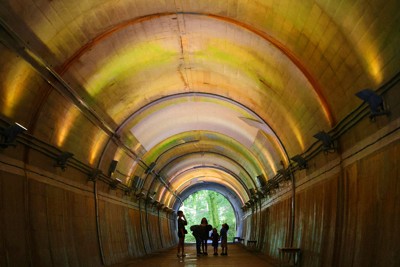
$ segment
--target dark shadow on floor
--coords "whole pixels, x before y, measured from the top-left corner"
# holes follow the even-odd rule
[[[192,243],[185,246],[185,257],[177,257],[177,249],[175,248],[168,249],[163,251],[151,254],[128,263],[113,265],[113,267],[160,267],[181,266],[192,267],[196,266],[229,267],[248,267],[246,266],[255,267],[274,267],[271,261],[264,257],[260,254],[250,250],[240,244],[228,244],[228,256],[223,256],[219,255],[214,257],[213,252],[213,247],[208,245],[208,256],[197,256],[195,247]],[[221,252],[221,248],[219,248],[219,253]]]

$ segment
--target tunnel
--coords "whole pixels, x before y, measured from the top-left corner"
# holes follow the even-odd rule
[[[236,229],[231,229],[242,242],[241,246],[267,258],[275,267],[283,249],[296,249],[301,252],[301,267],[400,266],[400,86],[400,1],[339,0],[270,0],[256,1],[234,0],[82,0],[1,0],[0,7],[0,266],[116,266],[177,247],[177,212],[186,198],[200,190],[210,190],[222,194],[233,207],[237,223]]]

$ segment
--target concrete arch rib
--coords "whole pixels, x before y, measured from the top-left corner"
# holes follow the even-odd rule
[[[262,118],[253,110],[249,108],[243,104],[224,96],[209,93],[197,92],[188,92],[182,93],[175,94],[160,98],[142,107],[133,113],[120,124],[116,130],[117,134],[121,133],[126,127],[132,127],[131,125],[132,121],[145,112],[150,109],[155,107],[155,106],[167,103],[167,101],[171,101],[178,100],[184,98],[198,98],[213,99],[219,101],[223,103],[228,103],[244,111],[244,113],[249,114],[250,119],[242,118],[246,123],[251,125],[268,134],[273,137],[276,141],[279,150],[282,156],[287,158],[287,153],[286,149],[281,140],[274,129]]]
[[[211,165],[206,165],[202,164],[202,165],[195,166],[191,166],[191,167],[187,169],[183,169],[179,172],[175,174],[170,178],[169,182],[172,182],[174,179],[174,177],[178,177],[186,172],[198,169],[205,168],[217,169],[226,173],[238,180],[246,190],[249,193],[248,189],[244,181],[236,174],[234,172],[223,166]],[[226,156],[226,155],[208,152],[206,153],[209,154],[213,154],[218,155],[223,158],[227,160],[232,162],[241,169],[242,169],[244,173],[247,173],[248,177],[247,177],[251,183],[251,186],[255,187],[256,185],[249,174],[246,172],[245,168],[238,163],[238,162],[233,159]],[[200,154],[204,154],[204,152],[194,152],[192,153],[183,155],[167,163],[161,170],[161,172],[165,172],[163,170],[168,168],[168,165],[172,165],[176,164],[176,160],[193,155]]]
[[[250,25],[236,20],[232,18],[214,14],[191,12],[167,12],[163,13],[151,14],[123,22],[100,34],[83,46],[70,57],[59,69],[59,73],[64,74],[72,64],[93,47],[105,39],[122,30],[132,25],[146,21],[156,19],[167,16],[175,15],[179,14],[180,15],[201,16],[216,20],[222,21],[231,25],[242,28],[260,37],[267,42],[273,45],[287,57],[303,74],[308,80],[319,99],[322,108],[331,126],[335,123],[335,118],[333,117],[331,109],[322,92],[321,87],[318,82],[297,57],[286,47],[276,39],[261,30]]]
[[[282,159],[287,159],[287,152],[279,138],[263,119],[251,109],[231,99],[217,95],[205,93],[183,93],[161,98],[140,109],[121,125],[121,129],[130,130],[146,148],[147,152],[141,159],[148,163],[160,162],[158,171],[166,177],[170,177],[175,174],[168,172],[172,161],[185,154],[201,153],[213,151],[216,156],[226,157],[227,151],[231,161],[236,163],[240,162],[240,172],[246,180],[251,181],[247,188],[256,187],[254,179],[257,175],[264,174],[268,177],[274,176],[274,171],[264,173],[267,168],[273,170]],[[216,125],[215,117],[209,116],[204,120],[199,120],[186,126],[187,120],[183,119],[189,114],[171,113],[175,120],[158,119],[159,123],[146,123],[147,117],[153,119],[159,116],[157,112],[164,116],[168,114],[165,110],[168,105],[172,106],[176,103],[188,103],[193,109],[193,104],[207,102],[224,108],[231,114],[232,120],[219,120],[222,124]],[[267,139],[266,134],[276,145],[269,146],[273,153],[268,152],[258,153],[257,149],[269,150],[255,143],[256,138],[263,138]],[[219,144],[215,144],[215,148],[210,149],[207,145],[211,146],[210,140],[218,140],[224,141]],[[237,144],[236,149],[231,149],[233,144]],[[197,128],[189,128],[190,125]],[[181,119],[182,123],[177,125]],[[229,128],[225,127],[229,123]],[[242,158],[238,162],[237,158]]]
[[[231,176],[229,173],[223,170],[216,168],[201,167],[200,169],[189,169],[185,172],[183,172],[172,181],[168,182],[175,191],[176,194],[179,195],[184,191],[196,184],[209,183],[215,183],[225,187],[230,189],[228,190],[236,193],[237,198],[240,203],[240,208],[249,199],[248,188],[244,185],[240,183],[240,180]],[[174,201],[171,197],[171,195],[167,194],[165,188],[160,194],[160,202],[165,203],[169,206],[173,206]],[[179,202],[181,199],[179,196]]]

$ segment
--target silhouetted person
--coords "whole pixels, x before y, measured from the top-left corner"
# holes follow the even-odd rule
[[[190,228],[194,237],[195,237],[196,243],[196,248],[197,256],[201,256],[202,255],[201,250],[201,226],[199,225],[192,225]]]
[[[201,239],[201,243],[203,255],[208,255],[207,250],[207,242],[209,238],[209,233],[212,229],[212,226],[208,224],[208,222],[206,218],[202,218],[200,226],[201,232],[201,236],[200,234]]]
[[[186,228],[185,230],[185,225],[187,225],[187,221],[183,212],[183,211],[179,210],[177,214],[178,216],[178,236],[179,240],[177,250],[177,255],[179,258],[181,252],[182,257],[185,257],[184,250],[184,243],[185,235],[187,232]]]
[[[227,250],[228,250],[227,245],[227,232],[229,229],[229,228],[228,224],[224,223],[220,231],[221,242],[221,246],[222,250],[221,255],[228,255]]]
[[[211,234],[212,245],[214,249],[214,254],[212,255],[218,255],[218,244],[220,237],[220,235],[218,233],[216,228],[213,228],[213,232]]]

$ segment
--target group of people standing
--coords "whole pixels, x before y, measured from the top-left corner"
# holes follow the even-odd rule
[[[218,241],[221,240],[221,246],[222,250],[221,255],[228,255],[227,252],[227,232],[229,229],[229,227],[227,223],[223,223],[219,235],[216,228],[213,228],[213,230],[211,234],[212,245],[214,249],[214,254],[212,255],[218,255]]]
[[[202,218],[200,225],[194,225],[190,227],[192,233],[196,240],[196,246],[197,256],[208,255],[207,248],[208,240],[212,239],[212,245],[214,249],[214,255],[218,255],[218,246],[220,240],[221,242],[222,253],[219,255],[228,255],[227,250],[227,232],[229,228],[228,224],[224,223],[221,229],[219,234],[217,229],[212,227],[208,222],[206,218]],[[178,248],[178,252],[177,256],[180,257],[180,255],[185,256],[184,251],[184,242],[185,234],[187,234],[185,227],[187,225],[187,221],[182,211],[178,211],[178,235],[179,239]],[[211,229],[212,231],[211,236],[210,233]]]

